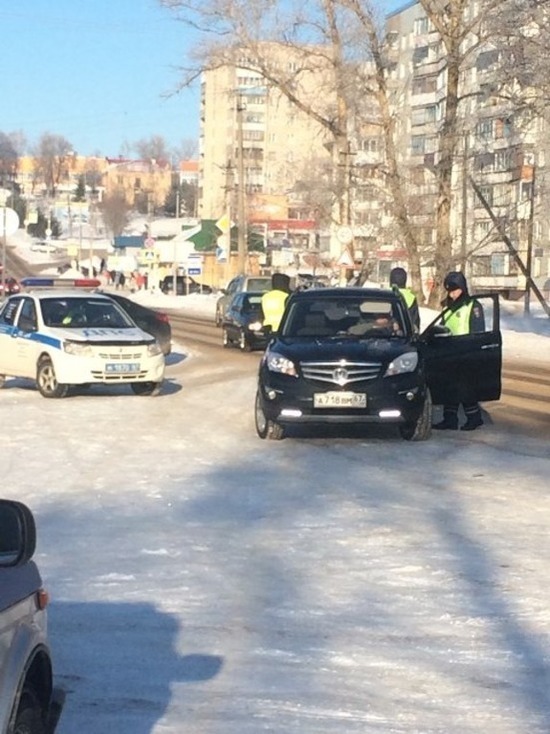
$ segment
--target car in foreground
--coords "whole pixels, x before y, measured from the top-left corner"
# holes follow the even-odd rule
[[[235,295],[231,301],[222,321],[223,347],[237,346],[243,351],[248,351],[265,348],[267,341],[267,337],[263,327],[262,292],[240,292]]]
[[[47,614],[48,594],[43,585],[39,571],[33,559],[36,543],[36,528],[34,518],[29,508],[20,502],[0,499],[0,734],[53,734],[62,707],[63,697],[60,691],[54,689],[52,657],[47,635]]]
[[[176,291],[175,295],[187,295],[200,293],[205,294],[212,294],[212,289],[210,286],[197,282],[190,276],[176,276]],[[166,295],[174,295],[174,283],[173,276],[166,276],[160,283],[160,291]]]
[[[159,393],[164,378],[165,360],[160,346],[154,337],[140,329],[123,309],[108,296],[88,289],[96,289],[101,284],[96,280],[79,279],[75,281],[44,278],[26,278],[21,281],[22,287],[30,287],[30,291],[10,296],[0,307],[0,387],[7,376],[35,379],[39,392],[45,398],[59,398],[67,396],[72,387],[98,384],[129,385],[136,395],[155,395]]]
[[[264,292],[270,290],[272,281],[271,276],[249,276],[241,274],[234,277],[222,291],[222,295],[218,299],[216,303],[215,320],[216,326],[222,326],[222,321],[233,298],[237,293],[244,292]]]
[[[405,304],[397,289],[325,288],[293,292],[288,300],[279,330],[273,334],[260,363],[255,408],[256,431],[261,438],[282,439],[288,427],[298,424],[396,424],[403,439],[415,441],[428,439],[431,432],[432,404],[460,403],[466,387],[475,391],[468,394],[470,401],[499,400],[501,387],[502,342],[499,326],[499,303],[497,294],[475,295],[485,311],[485,332],[453,337],[442,322],[445,312],[441,313],[421,336],[415,333]]]
[[[159,344],[164,355],[167,356],[171,353],[171,326],[169,318],[167,314],[144,306],[131,299],[113,292],[104,293],[121,306],[137,325],[139,328],[153,336]]]

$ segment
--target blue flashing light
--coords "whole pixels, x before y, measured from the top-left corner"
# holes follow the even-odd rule
[[[101,281],[97,279],[81,278],[74,279],[68,278],[27,277],[20,280],[20,285],[25,288],[64,288],[86,288],[90,289],[97,288],[101,285]]]

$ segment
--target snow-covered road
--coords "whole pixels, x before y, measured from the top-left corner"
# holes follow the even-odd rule
[[[177,348],[167,372],[169,382],[160,398],[137,398],[125,389],[97,388],[88,394],[60,401],[46,401],[22,382],[11,383],[1,392],[4,495],[26,501],[36,513],[39,531],[38,561],[51,595],[50,626],[58,682],[68,693],[57,734],[260,734],[354,734],[546,734],[550,729],[550,623],[548,450],[540,441],[509,436],[491,425],[471,434],[436,435],[427,443],[407,444],[390,432],[368,431],[356,437],[302,436],[280,442],[262,442],[255,436],[252,411],[254,376],[225,375],[219,365],[202,364],[200,353],[179,360]]]

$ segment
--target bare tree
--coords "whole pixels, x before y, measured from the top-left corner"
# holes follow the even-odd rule
[[[301,110],[315,120],[325,131],[333,152],[334,189],[338,194],[337,220],[341,225],[349,222],[352,135],[349,120],[379,125],[384,142],[383,176],[390,193],[391,209],[407,252],[413,287],[421,294],[421,255],[426,249],[414,226],[415,205],[407,190],[408,180],[399,145],[400,129],[398,123],[399,96],[402,92],[391,78],[391,52],[385,35],[384,24],[371,0],[319,0],[310,4],[291,4],[267,0],[160,0],[160,4],[211,38],[194,51],[188,68],[182,70],[182,87],[191,83],[204,70],[226,65],[237,65],[257,71]],[[437,194],[435,208],[435,242],[432,253],[435,287],[430,296],[430,305],[436,305],[440,300],[444,275],[456,262],[453,246],[452,214],[453,200],[453,175],[461,149],[470,90],[463,88],[462,76],[471,69],[475,56],[492,40],[498,44],[500,38],[494,23],[496,13],[512,18],[516,5],[544,5],[539,0],[431,0],[418,1],[439,37],[442,48],[440,73],[442,117],[436,135],[432,169]],[[304,96],[301,82],[312,69],[326,69],[325,83],[314,99]],[[273,63],[273,54],[264,52],[266,38],[282,50],[286,48],[294,63],[280,68]]]
[[[35,171],[35,175],[43,181],[48,195],[54,196],[57,187],[63,179],[68,177],[69,163],[72,152],[72,146],[70,142],[62,136],[49,133],[44,133],[39,140],[34,152]]]
[[[15,145],[12,136],[6,133],[0,132],[0,185],[4,185],[13,180],[17,169],[18,153]]]
[[[154,135],[147,139],[141,139],[134,144],[139,157],[143,160],[153,160],[160,163],[172,160],[165,138],[159,135]]]
[[[104,197],[102,202],[98,206],[102,214],[105,225],[108,230],[112,232],[113,236],[120,236],[128,223],[130,208],[123,193],[116,191],[111,194]]]

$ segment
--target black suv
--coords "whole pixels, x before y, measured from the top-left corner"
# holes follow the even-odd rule
[[[256,431],[261,438],[282,439],[286,428],[293,424],[362,423],[397,424],[404,440],[426,440],[431,434],[432,404],[461,402],[464,385],[474,385],[477,401],[499,400],[501,387],[501,336],[499,328],[499,304],[497,294],[475,295],[485,312],[485,332],[453,337],[443,323],[444,310],[421,335],[415,333],[402,297],[397,290],[354,288],[327,288],[294,292],[288,300],[278,332],[273,335],[261,360],[255,407]]]

